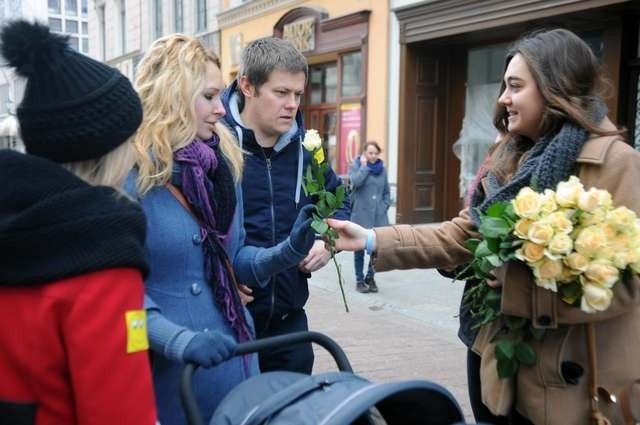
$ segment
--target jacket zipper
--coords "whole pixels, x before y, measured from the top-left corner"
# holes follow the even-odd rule
[[[267,174],[269,187],[270,197],[271,226],[272,234],[272,246],[275,246],[276,242],[275,227],[275,219],[274,196],[271,171],[271,160],[265,154],[263,150],[262,151],[263,155],[265,159],[267,167]],[[275,294],[276,286],[275,277],[271,277],[271,294],[269,315],[268,316],[264,327],[264,331],[268,329],[274,313],[275,307]]]

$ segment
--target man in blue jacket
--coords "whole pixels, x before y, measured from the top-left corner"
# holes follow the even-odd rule
[[[331,257],[322,240],[317,240],[307,255],[298,265],[277,273],[271,273],[268,267],[256,267],[267,262],[271,263],[278,250],[261,250],[257,248],[279,246],[285,241],[291,230],[300,208],[315,201],[305,195],[301,187],[303,173],[312,158],[302,146],[304,134],[303,122],[299,107],[307,81],[308,69],[306,58],[289,42],[278,38],[268,37],[251,42],[243,51],[237,80],[223,92],[223,102],[227,111],[224,122],[238,138],[238,142],[245,152],[245,162],[242,183],[244,206],[245,245],[254,246],[256,250],[244,249],[234,261],[238,281],[253,288],[254,301],[247,306],[254,318],[258,338],[309,330],[304,306],[309,296],[307,279],[311,273],[323,267]],[[298,344],[280,349],[259,353],[261,371],[286,370],[311,374],[314,358],[311,344]],[[341,184],[340,180],[330,168],[325,176],[327,189],[333,190]],[[349,219],[349,200],[345,199],[345,206],[335,214],[335,218]]]

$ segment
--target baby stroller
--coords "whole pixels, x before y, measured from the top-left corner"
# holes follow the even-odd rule
[[[346,425],[415,425],[420,424],[441,425],[462,424],[464,420],[460,407],[452,395],[442,386],[428,381],[420,380],[386,383],[373,383],[354,374],[346,355],[336,342],[325,335],[315,332],[300,332],[253,341],[239,345],[234,354],[241,355],[279,346],[304,342],[313,342],[319,344],[331,354],[340,372],[332,372],[309,376],[304,374],[283,371],[262,373],[245,381],[232,390],[222,401],[211,419],[211,425],[288,425],[301,424]],[[182,402],[190,425],[204,425],[192,391],[192,377],[196,367],[192,365],[186,365],[181,384]]]

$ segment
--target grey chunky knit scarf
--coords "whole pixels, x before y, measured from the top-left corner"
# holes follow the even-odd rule
[[[554,188],[560,182],[567,179],[574,172],[576,160],[590,133],[585,129],[570,121],[566,121],[558,132],[541,137],[525,154],[525,158],[511,179],[505,184],[501,184],[496,176],[489,171],[486,176],[488,184],[488,193],[484,193],[479,184],[474,190],[470,204],[470,213],[475,223],[479,226],[480,220],[478,210],[484,212],[495,202],[512,200],[523,187],[529,186],[539,192]],[[601,100],[595,98],[592,102],[592,122],[598,123],[606,116],[607,108]]]

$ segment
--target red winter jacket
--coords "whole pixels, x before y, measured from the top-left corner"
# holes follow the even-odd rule
[[[35,424],[44,425],[131,424],[142,425],[155,423],[156,415],[146,343],[145,321],[139,316],[143,303],[143,285],[140,272],[133,268],[114,268],[93,272],[41,285],[14,287],[0,286],[0,403],[21,404],[26,414],[35,405]]]

